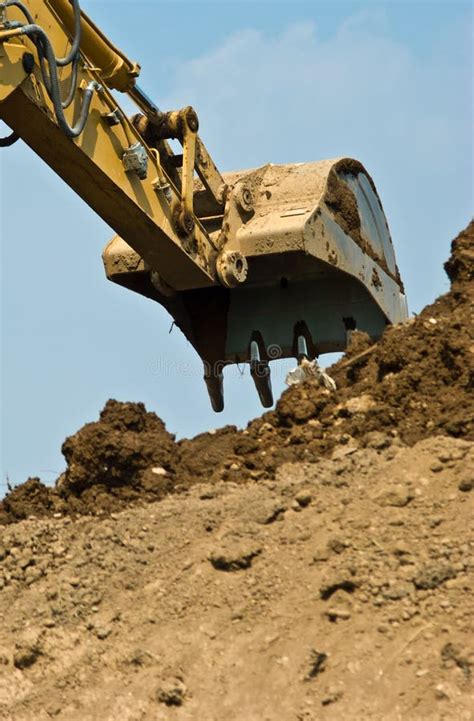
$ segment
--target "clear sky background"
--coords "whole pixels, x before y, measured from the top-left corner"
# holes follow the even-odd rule
[[[273,163],[302,162],[346,155],[360,159],[374,178],[387,215],[411,311],[416,313],[449,287],[441,264],[448,258],[451,238],[468,223],[472,212],[473,170],[472,143],[472,4],[465,2],[337,2],[261,1],[219,2],[83,0],[83,8],[122,50],[142,64],[141,87],[165,110],[192,104],[199,114],[201,135],[222,171]],[[210,409],[199,360],[178,329],[169,334],[171,319],[159,305],[105,281],[100,252],[113,233],[22,141],[0,154],[2,279],[1,286],[2,456],[0,483],[18,483],[35,474],[51,484],[65,466],[60,451],[62,441],[86,422],[96,419],[107,398],[140,401],[160,415],[179,438],[228,423],[243,425],[261,411],[250,375],[234,368],[226,370],[226,411],[216,416]],[[284,368],[277,366],[273,373],[276,397],[283,387]]]

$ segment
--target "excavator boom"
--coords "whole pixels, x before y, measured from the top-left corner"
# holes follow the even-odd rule
[[[163,113],[136,84],[141,67],[120,52],[80,9],[78,0],[11,0],[0,4],[0,116],[14,132],[4,145],[20,137],[118,233],[104,250],[103,259],[108,279],[163,304],[204,361],[204,375],[214,410],[223,409],[223,368],[230,363],[248,362],[263,405],[272,405],[269,361],[281,357],[314,358],[323,353],[345,349],[351,329],[361,329],[378,339],[387,323],[398,323],[407,317],[406,301],[384,212],[372,179],[358,161],[349,158],[278,166],[270,163],[259,168],[221,175],[199,136],[199,120],[192,107]],[[136,103],[137,113],[129,119],[120,107],[113,91],[125,93]],[[181,143],[182,153],[174,153],[168,141],[174,138]]]

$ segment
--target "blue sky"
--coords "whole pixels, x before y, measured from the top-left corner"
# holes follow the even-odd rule
[[[374,178],[387,215],[411,310],[415,313],[449,287],[441,265],[448,256],[450,241],[472,215],[472,5],[464,2],[221,2],[122,2],[83,0],[83,8],[122,50],[142,64],[140,84],[163,110],[193,104],[200,115],[200,133],[222,171],[262,164],[307,161],[346,155],[360,159]],[[251,379],[234,367],[226,372],[226,412],[215,416],[210,409],[197,356],[177,330],[169,334],[171,319],[161,307],[106,281],[99,254],[113,232],[21,142],[0,154],[2,279],[1,284],[2,457],[0,482],[19,483],[32,474],[52,483],[64,466],[59,447],[66,436],[96,417],[108,397],[146,402],[180,438],[227,423],[242,425],[261,411]],[[287,364],[274,370],[274,386],[280,392]]]

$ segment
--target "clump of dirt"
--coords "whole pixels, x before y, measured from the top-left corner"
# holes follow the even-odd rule
[[[363,252],[367,253],[371,252],[371,248],[361,235],[361,222],[356,198],[354,194],[347,184],[340,179],[338,174],[334,168],[328,175],[326,193],[324,199],[327,206],[332,210],[336,217],[337,222],[346,234],[355,240]]]
[[[357,177],[359,173],[366,172],[362,165],[357,161],[343,158],[329,173],[324,201],[334,214],[338,224],[356,243],[361,249],[365,253],[379,264],[387,274],[395,280],[403,291],[403,285],[397,265],[394,273],[390,270],[384,257],[379,256],[362,235],[361,221],[359,213],[357,200],[353,192],[343,179],[347,173]],[[366,176],[377,198],[378,194],[370,176]],[[378,278],[375,270],[375,285]]]
[[[85,513],[110,512],[124,505],[159,499],[170,492],[181,492],[196,483],[227,481],[239,483],[274,478],[279,466],[288,461],[314,462],[340,448],[383,447],[396,438],[408,446],[439,433],[459,439],[474,439],[473,360],[474,339],[473,324],[474,222],[453,241],[451,256],[445,267],[452,284],[450,291],[405,324],[388,327],[381,340],[374,345],[365,334],[355,332],[346,356],[328,371],[337,382],[338,391],[332,392],[313,383],[299,384],[285,391],[274,410],[253,421],[242,432],[232,426],[177,442],[154,413],[147,412],[143,404],[108,401],[97,422],[88,424],[64,442],[63,452],[68,465],[53,491],[34,480],[17,489],[0,504],[0,522],[14,521],[29,513],[37,516],[58,513]]]
[[[68,500],[73,510],[86,506],[101,508],[114,506],[113,500],[116,495],[123,501],[137,499],[143,491],[155,499],[163,496],[170,488],[174,453],[176,449],[175,437],[167,431],[163,422],[153,413],[148,413],[142,403],[122,403],[109,399],[101,413],[99,421],[87,424],[74,435],[66,439],[62,447],[62,451],[67,463],[67,469],[58,479],[56,487],[60,496]]]
[[[449,259],[444,266],[452,285],[451,291],[453,295],[462,297],[470,290],[472,299],[472,282],[474,279],[474,257],[473,234],[473,222],[469,226],[457,236],[457,238],[452,242],[451,255]]]
[[[0,524],[5,523],[18,521],[27,518],[31,515],[40,516],[51,515],[56,509],[57,496],[55,490],[45,486],[39,478],[30,478],[24,483],[14,488],[3,500],[0,504]]]

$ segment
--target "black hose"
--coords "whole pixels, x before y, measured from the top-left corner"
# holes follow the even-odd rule
[[[77,87],[77,82],[79,63],[79,55],[77,55],[71,66],[71,73],[70,86],[68,94],[66,99],[62,100],[61,104],[63,109],[68,108],[71,104],[73,102]]]
[[[0,8],[4,8],[12,6],[16,7],[23,13],[27,20],[29,24],[34,24],[34,19],[29,10],[20,0],[7,0],[9,1],[0,3]]]
[[[56,62],[59,67],[62,67],[68,65],[75,60],[80,48],[81,36],[81,12],[78,0],[70,0],[73,6],[74,14],[74,36],[71,48],[68,54],[63,58],[56,58]]]
[[[0,136],[0,147],[8,147],[12,145],[18,140],[19,140],[19,137],[17,133],[13,131],[10,135],[7,136],[2,138]]]
[[[67,136],[73,138],[81,134],[85,126],[94,90],[98,85],[94,82],[90,83],[84,92],[79,118],[76,124],[70,127],[64,115],[57,70],[57,64],[53,49],[48,37],[42,28],[34,23],[21,27],[21,33],[29,37],[41,51],[44,55],[47,61],[49,70],[49,77],[45,74],[44,81],[53,104],[56,118],[60,127]]]
[[[75,60],[79,52],[81,39],[81,12],[78,0],[70,0],[73,6],[74,14],[74,36],[71,48],[68,54],[63,58],[56,58],[56,64],[60,67],[68,65]],[[5,2],[0,3],[0,8],[17,7],[23,14],[29,24],[34,25],[35,21],[29,10],[21,0],[8,0]]]
[[[79,51],[81,36],[81,17],[79,4],[76,0],[72,0],[75,16],[75,33],[73,43],[70,51],[67,57],[61,59],[55,58],[57,65],[62,67],[72,62],[71,79],[69,90],[66,99],[61,102],[62,108],[66,110],[73,102],[77,84],[78,68],[80,55]],[[41,42],[36,43],[44,83],[49,96],[51,97],[51,82],[46,68],[45,59],[45,52]],[[35,21],[29,10],[21,0],[8,0],[5,2],[0,3],[0,8],[12,7],[16,7],[23,13],[29,24],[34,25]]]
[[[24,15],[29,24],[21,27],[21,33],[27,35],[37,47],[43,81],[49,96],[53,103],[56,119],[60,127],[67,136],[73,138],[81,134],[85,126],[94,90],[98,85],[93,81],[84,91],[79,118],[75,125],[71,127],[68,123],[63,112],[73,102],[76,90],[80,55],[81,29],[81,16],[79,0],[70,0],[74,11],[74,36],[69,53],[63,58],[56,58],[50,40],[42,28],[34,23],[34,19],[29,10],[21,0],[8,0],[0,4],[0,8],[17,7]],[[62,101],[58,75],[58,67],[63,67],[72,63],[70,87],[66,98]],[[18,138],[15,132],[0,141],[0,147],[6,147],[14,143]]]

